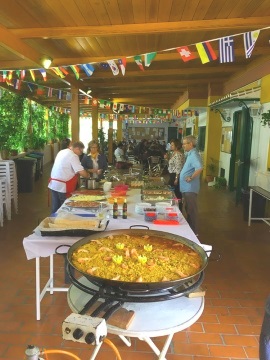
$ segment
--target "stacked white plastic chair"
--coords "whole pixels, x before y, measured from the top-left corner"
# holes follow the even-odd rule
[[[2,228],[3,224],[4,212],[3,204],[3,200],[2,191],[0,191],[0,225]],[[0,177],[0,189],[2,189],[2,180],[5,181],[2,179]]]
[[[0,163],[0,178],[5,178],[6,180],[6,197],[5,195],[6,200],[4,201],[3,201],[6,207],[7,217],[10,221],[11,217],[11,208],[13,204],[13,206],[15,213],[18,213],[18,192],[17,177],[16,168],[15,164],[13,160],[1,160]],[[3,189],[3,185],[2,188]],[[3,194],[3,190],[2,191]]]

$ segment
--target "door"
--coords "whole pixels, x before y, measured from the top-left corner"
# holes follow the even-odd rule
[[[229,184],[229,188],[231,191],[236,190],[236,204],[238,204],[241,198],[242,189],[247,189],[249,181],[250,162],[251,148],[252,142],[253,120],[250,116],[248,107],[243,107],[241,111],[234,112],[233,121],[232,148],[231,154],[230,165]]]
[[[177,139],[178,137],[178,127],[168,127],[168,142],[169,142],[173,139]]]

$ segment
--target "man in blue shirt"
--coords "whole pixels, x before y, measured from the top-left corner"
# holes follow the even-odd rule
[[[183,143],[182,141],[183,148],[186,154],[186,160],[184,165],[180,173],[180,181],[179,179],[180,189],[184,200],[185,208],[187,216],[187,220],[191,228],[197,236],[198,234],[198,216],[197,199],[197,195],[200,189],[200,175],[203,169],[203,166],[201,158],[196,148],[196,137],[190,135],[183,138]]]

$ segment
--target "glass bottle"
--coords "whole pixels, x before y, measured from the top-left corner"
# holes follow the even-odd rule
[[[125,198],[123,205],[123,209],[122,216],[123,219],[127,219],[127,202]]]
[[[118,205],[116,197],[114,200],[113,207],[113,218],[116,219],[118,218]]]

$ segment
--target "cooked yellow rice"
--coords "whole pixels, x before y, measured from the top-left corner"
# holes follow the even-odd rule
[[[182,243],[156,236],[144,236],[116,235],[92,240],[76,249],[72,255],[72,262],[75,268],[82,272],[98,277],[108,279],[129,282],[153,282],[170,281],[188,277],[197,273],[202,268],[202,260],[200,255],[191,248]],[[152,245],[152,250],[150,250],[148,245]]]

